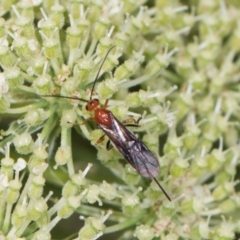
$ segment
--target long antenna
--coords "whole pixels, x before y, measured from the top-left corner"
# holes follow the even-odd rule
[[[38,96],[44,97],[48,97],[63,98],[70,99],[84,101],[82,102],[87,102],[89,101],[81,98],[75,97],[66,96],[58,95],[40,95]]]
[[[167,198],[170,202],[171,200],[171,198],[169,196],[163,188],[156,178],[154,177],[153,179],[157,184],[161,190]]]
[[[106,59],[110,52],[115,46],[112,46],[108,51],[105,56],[101,64],[96,76],[92,87],[90,96],[90,100],[92,100],[92,97],[93,91],[95,87],[95,85],[99,76],[101,69]],[[45,97],[52,97],[61,98],[72,99],[79,100],[84,102],[88,102],[89,101],[81,98],[75,97],[64,96],[60,95],[40,95],[38,96]]]
[[[92,96],[95,86],[96,83],[98,78],[103,65],[107,57],[110,52],[115,46],[112,46],[108,51],[105,56],[100,66],[95,79],[93,84],[90,96],[90,100],[92,100]]]

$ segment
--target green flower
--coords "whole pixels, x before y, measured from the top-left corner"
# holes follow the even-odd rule
[[[86,240],[105,239],[173,240],[190,239],[233,240],[239,237],[239,220],[240,200],[238,187],[239,169],[239,59],[240,41],[239,26],[240,7],[238,1],[201,1],[197,2],[171,1],[94,0],[90,1],[75,0],[67,1],[37,0],[3,0],[0,4],[0,98],[1,138],[0,147],[0,239],[82,239]],[[94,113],[85,108],[89,99],[99,99],[101,108],[106,108],[125,124],[132,125],[141,119],[137,128],[128,127],[154,153],[160,164],[160,171],[157,178],[173,201],[168,201],[155,182],[140,176],[132,166],[122,161],[124,157],[114,148],[106,150],[107,138],[94,122]],[[76,213],[81,219],[68,218]]]

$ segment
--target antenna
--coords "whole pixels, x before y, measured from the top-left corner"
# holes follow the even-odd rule
[[[103,65],[105,61],[111,50],[115,47],[117,46],[112,46],[108,51],[105,56],[102,62],[95,78],[91,91],[90,96],[90,100],[92,100],[92,96],[93,92],[94,89],[98,78]],[[88,102],[90,101],[80,98],[76,97],[72,97],[59,95],[38,95],[41,97],[52,97],[61,98],[72,99],[79,100],[84,102]]]
[[[75,100],[79,100],[84,102],[88,102],[89,101],[81,98],[75,97],[66,96],[58,95],[38,95],[41,97],[47,97],[62,98],[71,99]]]
[[[103,65],[106,59],[110,52],[115,46],[112,46],[108,51],[105,56],[100,66],[94,81],[91,92],[90,96],[90,100],[92,100],[92,96],[93,92],[94,89],[98,78]]]

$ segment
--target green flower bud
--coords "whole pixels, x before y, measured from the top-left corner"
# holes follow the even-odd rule
[[[78,84],[80,83],[76,81],[75,78],[68,78],[67,80],[62,83],[61,92],[62,95],[65,96],[70,96],[76,92]]]
[[[231,167],[233,166],[229,166],[225,167],[220,173],[219,171],[215,178],[215,181],[217,185],[221,185],[225,183],[226,182],[231,181],[231,180],[236,173],[236,169],[235,167],[237,166]]]
[[[51,7],[51,13],[49,19],[50,17],[50,20],[54,22],[57,28],[58,27],[60,30],[63,27],[64,23],[64,11],[65,11],[64,7],[58,4],[55,4],[55,5]]]
[[[39,108],[37,109],[33,109],[28,111],[25,116],[24,119],[25,123],[30,126],[37,126],[41,124],[46,118],[46,113],[43,108]]]
[[[22,133],[22,134],[15,136],[14,140],[13,141],[15,147],[18,153],[23,154],[29,154],[32,150],[33,145],[33,141],[31,135],[28,133]]]
[[[163,240],[178,240],[179,238],[179,236],[174,233],[168,233],[170,234],[166,234],[162,239]]]
[[[125,101],[127,106],[134,108],[141,106],[142,102],[142,100],[139,95],[141,95],[137,92],[133,92],[135,93],[129,93],[126,97]]]
[[[2,159],[1,160],[1,174],[5,175],[7,176],[7,180],[9,181],[12,180],[13,176],[13,170],[14,160],[12,158],[6,157]]]
[[[62,146],[60,147],[59,147],[56,153],[55,157],[55,161],[57,164],[58,165],[64,165],[70,160],[72,155],[71,152],[71,148],[68,146]]]
[[[78,195],[83,187],[86,185],[86,181],[85,177],[84,177],[82,172],[81,171],[77,174],[74,174],[69,181],[67,181],[63,187],[62,192],[62,196],[65,198],[67,198],[71,196]]]
[[[29,47],[27,40],[27,38],[22,37],[18,37],[13,41],[13,45],[14,51],[15,49],[17,53],[20,58],[25,59],[29,58],[30,57],[32,52]]]
[[[80,31],[81,36],[83,37],[87,36],[87,34],[89,30],[90,26],[91,27],[90,23],[88,19],[81,19],[81,21],[80,21],[76,24],[77,26]]]
[[[125,120],[126,118],[127,115],[128,117],[128,106],[124,105],[119,105],[121,106],[112,107],[111,110],[115,117],[120,120],[122,119]]]
[[[194,158],[194,160],[191,166],[191,172],[193,177],[197,178],[201,176],[207,172],[208,172],[207,163],[207,157],[203,156],[205,157],[199,158]]]
[[[9,68],[13,66],[16,60],[16,57],[14,57],[11,51],[9,51],[8,47],[3,45],[1,45],[0,48],[0,64],[6,67],[6,68],[9,67]]]
[[[77,64],[75,65],[73,70],[74,78],[74,79],[78,79],[78,81],[82,84],[86,84],[90,73],[91,73],[94,62],[90,59],[83,59],[85,58],[78,60]]]
[[[240,204],[240,202],[238,198],[234,199],[236,198],[229,198],[225,200],[220,203],[218,207],[220,209],[221,213],[221,214],[225,214],[234,213],[239,208]]]
[[[35,232],[32,237],[32,240],[51,240],[52,238],[51,239],[51,234],[45,230],[38,230],[40,231]]]
[[[145,74],[148,76],[153,76],[158,74],[169,65],[169,61],[166,55],[164,54],[158,54],[150,61],[149,61],[145,69]]]
[[[201,222],[199,223],[195,226],[191,228],[191,232],[190,233],[191,239],[209,239],[209,233],[210,229],[207,223],[203,222],[201,224]]]
[[[127,38],[126,34],[121,32],[116,32],[116,34],[114,36],[114,45],[115,45],[120,48],[124,48],[126,45],[128,39]]]
[[[100,236],[101,236],[103,231],[104,231],[105,227],[105,226],[103,223],[106,219],[108,216],[107,217],[103,217],[99,219],[92,217],[90,217],[85,220],[85,224],[83,228],[82,227],[79,233],[78,238],[79,240],[84,239],[88,240],[87,239],[91,240],[96,239]]]
[[[43,149],[41,149],[43,150],[39,149],[39,153],[38,151],[36,155],[35,153],[31,155],[29,159],[28,166],[29,171],[31,171],[32,172],[35,167],[39,166],[43,163],[45,163],[45,159],[47,158],[46,156],[48,156],[48,154],[46,155],[46,154]]]
[[[58,41],[54,39],[49,39],[48,41],[44,41],[43,45],[44,47],[44,53],[46,57],[50,59],[54,59],[58,57],[59,53],[59,50]]]
[[[41,75],[43,73],[45,64],[46,64],[46,60],[47,61],[45,57],[41,56],[38,56],[32,60],[30,64],[31,64],[31,66],[33,69],[36,75]]]
[[[97,51],[95,52],[97,52],[99,57],[104,57],[105,53],[111,48],[113,44],[113,40],[111,38],[107,37],[102,37],[101,39],[100,37],[99,43],[97,47]]]
[[[58,212],[58,216],[65,219],[69,217],[74,211],[76,209],[80,206],[80,201],[78,197],[72,196],[70,197],[69,197],[65,203],[65,205],[60,208]]]
[[[100,188],[96,185],[92,184],[94,185],[90,185],[88,189],[88,191],[84,198],[88,203],[93,204],[97,201],[100,207],[101,205],[102,207],[102,203],[99,197],[100,192]]]
[[[39,77],[34,80],[36,81],[34,81],[32,86],[33,86],[36,91],[37,94],[42,95],[48,95],[52,93],[53,89],[53,85],[50,75],[45,74],[45,75]]]
[[[113,79],[106,79],[106,80],[100,83],[97,88],[97,91],[99,95],[99,99],[107,99],[111,98],[114,93],[118,92],[118,87],[115,80]]]
[[[6,198],[6,202],[9,204],[14,204],[18,199],[20,192],[20,190],[22,186],[21,182],[16,180],[11,180],[9,183],[9,185]]]
[[[102,2],[96,2],[98,1],[94,2],[96,1],[92,2],[91,7],[90,9],[89,7],[88,15],[87,17],[91,23],[92,24],[93,24],[97,21],[98,17],[102,14],[101,13],[103,6]]]
[[[104,36],[107,32],[107,30],[109,27],[110,22],[107,18],[99,17],[96,21],[93,28],[92,33],[93,38],[95,39],[99,39]]]
[[[199,127],[195,125],[193,126],[188,126],[186,131],[185,136],[183,139],[183,147],[188,150],[192,149],[197,143],[198,142],[198,138],[201,132],[202,131],[198,128]]]
[[[203,73],[197,72],[193,72],[191,76],[189,78],[192,84],[193,89],[199,89],[203,90],[204,89],[206,85],[205,85],[207,81],[206,77]]]
[[[48,212],[46,211],[44,211],[43,214],[41,214],[40,218],[37,219],[36,222],[39,228],[43,228],[50,223],[50,217]]]
[[[57,27],[55,23],[56,22],[51,21],[53,20],[48,20],[46,21],[42,19],[43,20],[40,20],[38,24],[39,28],[41,28],[42,32],[45,37],[45,38],[49,39],[47,38],[51,39],[53,35],[53,33]],[[45,44],[47,44],[46,41]]]
[[[73,110],[67,110],[63,111],[63,112],[61,120],[61,126],[67,128],[71,127],[75,122],[77,118],[76,112]]]
[[[23,76],[22,76],[20,68],[16,67],[14,67],[6,69],[4,73],[5,73],[6,78],[8,82],[9,86],[10,89],[14,89],[22,85],[24,82]]]
[[[176,209],[179,206],[176,203],[167,201],[162,205],[161,206],[158,214],[159,218],[165,217],[167,218],[171,216],[175,213]]]
[[[66,42],[70,49],[75,49],[79,47],[81,42],[82,36],[81,37],[81,32],[79,28],[75,26],[72,26],[68,28],[66,32],[67,33]]]
[[[220,224],[211,236],[211,239],[216,240],[233,240],[235,235],[233,230],[234,228],[234,227],[233,223],[227,223],[224,221],[221,225]]]
[[[159,191],[159,188],[156,183],[152,181],[150,185],[150,187],[148,187],[144,192],[144,197],[145,195],[146,199],[150,199],[153,204],[158,200],[159,200],[159,196],[161,196],[161,191]]]
[[[81,6],[83,6],[82,4],[85,2],[81,0],[74,0],[76,1],[72,1],[71,4],[71,8],[69,10],[70,14],[74,21],[75,21],[79,20],[80,16],[80,12],[79,10]]]
[[[225,161],[225,157],[223,152],[219,150],[215,149],[210,153],[212,154],[208,155],[207,159],[208,167],[209,171],[213,172],[217,170],[222,166]]]
[[[17,228],[21,227],[24,220],[27,215],[27,210],[26,206],[22,205],[17,205],[15,208],[11,218],[11,222],[13,226]]]
[[[206,96],[202,98],[201,99],[201,100],[196,102],[198,110],[199,110],[199,113],[205,116],[207,113],[207,115],[211,112],[213,111],[215,102],[214,101],[213,97],[209,95],[207,96]]]
[[[139,240],[151,240],[155,237],[154,230],[150,227],[146,225],[141,225],[137,227],[134,234]]]
[[[169,137],[168,142],[165,144],[164,149],[164,153],[167,154],[170,159],[176,159],[178,156],[178,149],[180,149],[182,147],[183,143],[182,144],[182,139],[175,137]]]
[[[40,199],[38,200],[32,204],[31,209],[29,209],[27,216],[28,219],[32,221],[35,221],[40,218],[42,214],[44,214],[47,210],[48,207],[45,201],[43,200],[45,199]]]
[[[137,67],[136,60],[134,59],[128,59],[130,60],[126,60],[123,65],[118,66],[114,73],[114,78],[115,78],[119,81],[130,77],[131,75],[135,73]]]
[[[234,184],[231,182],[225,182],[225,183],[221,185],[216,187],[213,192],[212,195],[215,200],[221,200],[227,197],[232,193],[234,192]]]
[[[103,182],[100,187],[100,195],[106,199],[110,201],[116,198],[116,197],[120,197],[120,195],[119,195],[114,187],[106,182],[107,181],[103,181]]]
[[[182,213],[187,215],[197,213],[199,213],[197,214],[201,213],[204,208],[204,204],[203,203],[199,198],[195,197],[195,198],[188,200],[183,201],[181,205],[181,209]]]
[[[128,216],[130,216],[139,215],[140,211],[139,204],[140,204],[140,200],[138,196],[135,194],[131,195],[126,195],[122,197],[122,204],[123,212]]]
[[[104,163],[108,163],[106,164],[110,167],[111,166],[115,166],[116,168],[116,164],[119,164],[115,162],[121,158],[121,157],[120,153],[115,150],[116,149],[111,149],[110,151],[106,150],[106,148],[105,146],[102,150],[102,148],[98,150],[97,157],[98,159]]]
[[[26,18],[18,19],[17,24],[20,28],[21,26],[22,33],[21,31],[22,35],[22,36],[26,37],[28,39],[33,39],[35,38],[35,34],[33,20],[34,19],[28,17]]]
[[[177,109],[177,114],[176,114],[178,119],[181,118],[182,118],[187,114],[189,113],[190,109],[192,109],[193,108],[195,103],[194,102],[192,98],[192,95],[184,93],[178,98],[177,102],[174,103],[174,107],[172,108]]]
[[[125,171],[123,177],[124,181],[131,186],[134,185],[135,185],[139,182],[140,178],[139,174],[136,171],[130,164],[126,164],[125,167]]]
[[[35,155],[41,159],[47,159],[48,155],[48,152],[46,151],[46,147],[48,147],[48,144],[41,145],[43,144],[37,145],[36,143],[36,146],[33,151]]]
[[[41,176],[34,176],[32,179],[31,184],[28,190],[28,195],[31,200],[36,199],[36,200],[40,198],[42,196],[44,184],[45,184],[45,179]]]

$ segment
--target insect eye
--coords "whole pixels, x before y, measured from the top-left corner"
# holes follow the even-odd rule
[[[96,106],[99,105],[99,100],[97,99],[93,99],[92,103],[94,103],[92,104]]]

